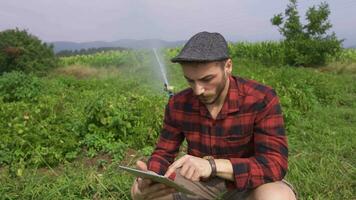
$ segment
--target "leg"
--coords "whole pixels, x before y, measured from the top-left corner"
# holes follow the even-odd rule
[[[287,183],[283,180],[284,181],[280,181],[264,184],[262,185],[253,190],[251,194],[249,195],[247,199],[250,200],[296,200],[297,198],[295,193],[291,187],[293,187]]]

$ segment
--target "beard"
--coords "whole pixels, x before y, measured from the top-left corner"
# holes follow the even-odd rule
[[[206,105],[210,105],[215,103],[220,97],[222,93],[226,86],[227,78],[227,77],[224,72],[221,83],[217,86],[215,93],[216,94],[206,95],[201,95],[198,97],[200,101]]]

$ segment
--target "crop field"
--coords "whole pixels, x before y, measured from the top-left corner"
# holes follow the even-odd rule
[[[137,159],[146,160],[152,151],[161,128],[164,110],[169,97],[163,90],[163,80],[152,52],[145,50],[136,51],[126,50],[60,58],[60,67],[52,70],[45,76],[38,76],[16,72],[6,73],[0,76],[0,199],[130,199],[130,188],[134,178],[118,170],[116,165],[121,164],[134,166]],[[278,43],[264,42],[255,44],[244,43],[230,44],[230,51],[234,63],[233,74],[249,79],[253,79],[275,88],[280,98],[285,119],[289,146],[289,169],[286,179],[293,184],[298,192],[299,199],[314,200],[356,199],[356,150],[356,50],[345,49],[338,58],[331,58],[328,66],[317,68],[292,67],[280,65],[283,60]],[[168,59],[176,55],[179,49],[163,49],[162,52],[169,82],[179,91],[189,86],[184,79],[179,65],[170,63]]]

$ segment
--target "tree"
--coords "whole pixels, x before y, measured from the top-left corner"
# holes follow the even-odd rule
[[[34,72],[35,73],[43,73],[48,69],[53,67],[57,65],[57,60],[54,54],[53,50],[53,46],[48,44],[44,43],[36,37],[30,34],[25,30],[20,30],[16,28],[16,29],[7,30],[0,32],[0,74],[7,72],[14,71],[12,70],[22,71],[26,73]]]
[[[327,34],[332,27],[332,25],[328,19],[330,12],[329,5],[324,2],[317,7],[313,6],[308,9],[306,13],[306,18],[307,24],[303,25],[300,21],[300,17],[297,8],[297,0],[290,0],[290,2],[287,6],[284,15],[281,13],[276,15],[271,19],[271,23],[279,28],[279,32],[284,36],[283,44],[285,47],[285,56],[286,64],[294,66],[319,66],[324,65],[327,61],[328,56],[335,56],[342,50],[342,41],[337,38],[334,32]]]

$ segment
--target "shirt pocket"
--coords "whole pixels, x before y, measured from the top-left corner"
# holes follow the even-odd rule
[[[223,137],[223,139],[226,143],[233,144],[242,144],[240,145],[247,143],[252,139],[252,135],[253,135],[252,133],[244,134],[239,134],[231,133]]]
[[[243,157],[248,154],[249,154],[253,145],[253,134],[251,134],[237,135],[233,133],[234,134],[230,134],[223,137],[222,140],[221,144],[223,144],[221,148],[222,153],[230,156]]]
[[[254,124],[254,115],[250,114],[246,114],[248,115],[240,115],[236,117],[228,119],[230,120],[228,124],[230,125],[227,129],[225,135],[226,140],[235,141],[245,137],[250,136],[253,134]]]
[[[243,156],[248,152],[250,151],[252,146],[253,146],[253,135],[254,123],[254,119],[253,115],[245,115],[245,116],[234,118],[229,122],[231,125],[226,131],[221,139],[222,139],[223,148],[225,153],[232,155],[239,156]]]

